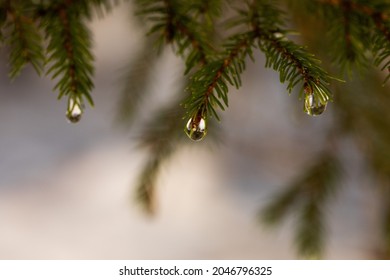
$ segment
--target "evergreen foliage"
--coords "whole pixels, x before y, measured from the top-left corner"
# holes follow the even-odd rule
[[[200,114],[205,117],[214,116],[219,120],[215,107],[218,107],[223,110],[228,106],[228,84],[238,88],[242,85],[240,76],[244,70],[246,57],[253,59],[253,51],[257,46],[267,57],[266,67],[271,67],[280,73],[280,81],[288,83],[287,89],[290,93],[296,85],[301,84],[303,88],[309,88],[323,105],[329,100],[331,94],[328,88],[328,81],[331,77],[319,65],[320,61],[316,59],[302,47],[289,40],[286,36],[289,32],[283,28],[282,12],[273,4],[267,1],[246,2],[247,9],[237,9],[237,16],[229,20],[229,24],[234,27],[244,25],[248,30],[232,35],[223,46],[223,51],[219,59],[215,59],[192,76],[192,81],[189,86],[192,95],[186,105],[190,117]]]
[[[332,151],[327,151],[317,157],[317,162],[307,170],[289,186],[275,197],[273,201],[261,213],[261,220],[270,225],[274,225],[280,223],[282,219],[290,214],[299,219],[296,221],[297,227],[295,239],[299,251],[305,258],[317,258],[321,257],[323,247],[324,223],[325,219],[323,215],[328,200],[333,197],[336,189],[335,187],[339,176],[340,166],[336,157],[332,155]]]
[[[182,130],[183,123],[179,120],[183,112],[182,108],[178,107],[176,103],[171,103],[175,105],[160,109],[156,115],[158,116],[149,121],[150,123],[146,124],[142,132],[139,140],[141,147],[149,150],[149,157],[142,172],[138,181],[136,199],[143,204],[148,212],[153,213],[155,209],[155,187],[160,168],[170,157],[178,147],[182,145],[184,137]],[[159,122],[163,119],[164,123]]]
[[[315,1],[306,0],[290,1],[299,8],[307,8],[309,13],[314,14],[321,18],[322,22],[327,26],[330,45],[334,64],[339,66],[342,70],[350,75],[354,67],[365,69],[368,65],[373,55],[375,65],[380,66],[389,73],[388,69],[389,65],[388,53],[390,40],[389,25],[389,15],[390,3],[387,1],[381,1],[357,0],[353,1],[347,0],[319,0]],[[388,75],[386,81],[390,78]]]
[[[26,64],[31,63],[39,75],[43,69],[44,58],[41,35],[38,30],[38,25],[33,15],[29,9],[29,5],[24,1],[7,1],[2,4],[3,10],[1,11],[2,17],[0,24],[3,26],[6,41],[5,43],[10,46],[10,65],[11,63],[10,77],[15,78]]]
[[[361,145],[384,193],[383,222],[384,255],[390,258],[390,202],[388,198],[390,187],[390,137],[389,133],[390,121],[387,112],[390,102],[388,88],[377,86],[390,80],[390,3],[386,0],[248,0],[244,1],[198,0],[133,0],[137,16],[142,18],[148,28],[145,32],[149,35],[139,59],[131,64],[125,80],[119,111],[119,118],[127,124],[135,115],[144,95],[144,90],[150,78],[151,65],[158,60],[158,52],[169,46],[183,59],[186,88],[179,91],[175,100],[170,106],[159,111],[146,123],[139,139],[140,146],[149,150],[150,155],[140,176],[137,196],[151,213],[154,208],[156,179],[163,163],[184,143],[182,118],[194,121],[195,128],[201,118],[208,125],[212,118],[220,120],[220,110],[225,110],[229,105],[229,91],[231,87],[240,88],[242,83],[241,77],[250,58],[253,62],[257,50],[266,56],[266,65],[279,73],[280,82],[286,84],[287,92],[300,91],[298,98],[305,99],[305,106],[320,106],[324,109],[328,101],[332,99],[338,121],[328,135],[330,142],[338,142],[336,135],[350,134]],[[92,37],[87,23],[95,13],[103,15],[119,1],[101,0],[0,0],[0,11],[1,43],[9,48],[10,77],[15,78],[27,64],[31,64],[38,74],[44,73],[57,81],[54,90],[59,91],[59,98],[68,97],[68,113],[76,109],[82,111],[85,99],[93,106],[92,92],[93,88],[94,58],[92,50]],[[341,168],[337,154],[331,149],[325,148],[314,164],[305,170],[299,178],[287,186],[260,215],[261,220],[271,225],[278,223],[291,213],[297,213],[296,243],[300,253],[309,258],[319,258],[323,251],[325,222],[324,211],[330,198],[335,192]],[[378,94],[352,94],[353,90],[362,86],[363,80]],[[366,71],[372,71],[372,65],[382,70],[386,76],[380,82],[375,75],[368,75]],[[348,75],[350,81],[345,86],[332,76]],[[362,139],[356,131],[370,131],[371,137]],[[356,69],[370,78],[365,80],[355,75]],[[295,25],[302,36],[297,37],[291,27]],[[71,115],[71,121],[79,121],[79,115]],[[317,31],[313,33],[312,26],[316,26]]]
[[[44,71],[44,65],[48,67],[45,73],[58,81],[54,89],[59,91],[59,98],[65,96],[69,97],[69,108],[76,106],[83,108],[83,100],[86,99],[93,106],[93,101],[91,94],[93,87],[92,75],[94,70],[91,37],[89,29],[85,21],[90,19],[94,10],[101,12],[111,7],[111,0],[83,0],[79,1],[67,0],[40,1],[26,0],[18,0],[14,1],[4,0],[0,2],[0,23],[2,27],[2,36],[6,44],[10,46],[10,63],[11,67],[9,75],[12,79],[17,76],[26,64],[31,63],[39,75]]]
[[[136,0],[137,4],[139,8],[137,13],[142,16],[147,20],[151,22],[151,27],[148,34],[156,34],[156,46],[160,49],[167,43],[172,44],[176,50],[177,54],[185,57],[186,70],[185,73],[187,73],[195,66],[199,63],[205,64],[211,51],[211,47],[207,40],[207,32],[212,24],[209,19],[206,25],[201,23],[201,18],[206,17],[211,20],[215,14],[218,14],[219,9],[216,0],[208,1],[190,1],[168,0],[153,1],[149,0]],[[206,7],[214,7],[209,9]]]

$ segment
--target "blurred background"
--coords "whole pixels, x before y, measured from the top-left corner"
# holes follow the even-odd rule
[[[79,124],[70,124],[65,120],[66,100],[57,101],[50,78],[40,78],[29,68],[12,83],[7,76],[8,68],[4,62],[0,66],[0,259],[297,259],[293,234],[297,222],[292,216],[278,227],[271,229],[258,222],[257,216],[260,209],[274,198],[275,194],[313,162],[329,141],[328,132],[337,120],[332,102],[322,116],[312,118],[302,113],[302,103],[295,95],[289,96],[284,85],[280,84],[277,73],[264,68],[264,57],[258,53],[255,64],[248,62],[241,89],[229,92],[231,106],[223,115],[219,143],[214,144],[207,138],[200,143],[189,142],[181,148],[162,166],[157,181],[157,204],[154,216],[146,215],[134,197],[137,179],[149,154],[137,145],[137,137],[145,119],[176,90],[183,71],[182,62],[169,50],[163,52],[154,70],[154,78],[150,85],[153,94],[140,116],[127,131],[118,128],[116,121],[123,76],[128,66],[142,50],[144,35],[131,15],[131,8],[122,3],[103,19],[96,19],[91,23],[95,44],[96,68],[94,98],[96,107],[87,109]],[[381,244],[379,191],[367,169],[367,162],[351,139],[347,136],[339,141],[336,148],[343,164],[343,179],[339,182],[337,195],[327,205],[325,213],[326,218],[324,259],[358,259],[377,258],[376,251]],[[2,50],[2,60],[6,61],[6,51]]]

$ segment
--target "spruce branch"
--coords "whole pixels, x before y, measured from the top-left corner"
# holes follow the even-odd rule
[[[261,0],[245,1],[245,8],[235,10],[237,16],[229,21],[231,27],[241,29],[216,48],[211,42],[214,38],[216,22],[220,19],[223,3],[236,1],[209,0],[137,0],[139,14],[152,24],[150,31],[160,46],[171,45],[175,51],[185,62],[185,74],[194,74],[188,85],[191,96],[183,102],[191,121],[198,125],[202,119],[219,118],[217,110],[223,110],[229,105],[228,94],[230,86],[241,87],[241,79],[248,57],[253,59],[254,49],[259,48],[266,56],[266,66],[278,71],[281,83],[286,83],[288,92],[302,84],[304,97],[315,96],[323,106],[330,98],[329,81],[333,79],[320,65],[320,61],[304,47],[291,40],[292,32],[286,29],[284,14],[278,7],[279,1]],[[113,0],[6,0],[0,2],[0,40],[10,47],[10,78],[17,76],[26,64],[31,63],[38,73],[42,72],[45,59],[42,36],[47,40],[46,62],[49,67],[47,73],[58,80],[55,87],[59,92],[59,97],[69,96],[68,105],[72,112],[71,121],[78,121],[85,98],[92,104],[91,92],[93,88],[92,76],[94,71],[91,47],[91,35],[86,23],[96,10],[100,15],[111,9]],[[334,48],[325,50],[326,56],[331,52],[335,63],[348,71],[357,67],[367,67],[367,61],[373,57],[374,64],[389,72],[384,82],[390,80],[390,4],[388,0],[294,0],[298,5],[312,8],[311,12],[301,16],[305,21],[310,14],[323,16],[321,22],[329,22],[327,35],[314,34],[322,43],[327,40]],[[361,141],[367,161],[384,192],[383,231],[385,252],[390,256],[390,203],[388,199],[390,182],[390,118],[388,112],[390,101],[387,88],[377,89],[373,84],[363,94],[355,89],[366,87],[370,81],[378,82],[372,72],[368,79],[340,90],[336,104],[337,128]],[[276,225],[291,213],[297,213],[295,240],[301,254],[307,257],[319,257],[322,251],[325,227],[324,216],[326,205],[333,195],[339,167],[335,150],[327,150],[324,154],[320,154],[314,164],[306,170],[268,205],[260,215],[266,223]],[[145,124],[139,142],[150,154],[140,175],[137,187],[137,197],[149,211],[153,213],[156,193],[156,182],[162,167],[183,143],[182,122],[178,121],[185,111],[174,102],[155,114],[150,122]],[[137,62],[138,66],[129,71],[128,80],[139,84],[126,84],[121,113],[127,117],[132,115],[148,81],[149,65],[141,63],[156,59],[146,47]],[[200,140],[196,130],[189,134]],[[304,28],[318,34],[311,26]],[[137,82],[135,72],[142,77]]]
[[[369,43],[369,38],[367,35],[370,31],[368,19],[356,11],[355,2],[348,0],[336,1],[320,0],[319,3],[320,7],[316,6],[320,9],[326,9],[323,15],[329,31],[327,32],[332,39],[332,55],[336,64],[340,66],[343,72],[347,72],[350,76],[352,69],[356,66],[362,68],[366,68],[368,59],[366,53],[370,44]]]
[[[300,82],[303,86],[305,92],[311,91],[320,99],[322,104],[326,104],[331,97],[331,93],[328,87],[330,76],[319,66],[320,60],[316,59],[314,55],[310,54],[301,46],[297,45],[291,41],[285,40],[284,35],[279,36],[277,33],[272,35],[266,35],[262,36],[263,41],[259,41],[259,48],[265,53],[267,58],[266,63],[266,67],[271,67],[280,73],[280,79],[281,83],[288,82],[287,89],[290,93]]]
[[[303,89],[306,93],[310,91],[322,104],[326,104],[327,101],[331,99],[331,93],[328,86],[331,79],[335,79],[328,74],[320,65],[321,61],[317,59],[303,47],[290,40],[286,37],[290,32],[282,27],[282,17],[283,13],[276,7],[267,1],[258,1],[253,2],[251,11],[253,11],[250,18],[250,23],[255,32],[258,33],[258,45],[261,51],[265,53],[266,57],[266,67],[270,67],[279,72],[281,83],[288,82],[287,89],[290,93],[293,88],[299,84],[303,84]],[[272,16],[266,15],[270,12]]]
[[[185,103],[185,108],[187,108],[187,114],[190,118],[200,116],[203,118],[214,117],[219,121],[219,117],[214,107],[216,106],[223,110],[228,106],[228,83],[238,88],[242,85],[240,76],[245,68],[245,59],[247,55],[252,56],[252,46],[254,38],[252,32],[240,34],[231,37],[225,45],[225,54],[220,58],[209,63],[197,71],[191,78],[188,90],[192,93]]]
[[[148,34],[157,34],[157,44],[160,49],[166,43],[171,44],[175,47],[178,54],[185,58],[186,69],[185,74],[189,73],[191,69],[198,65],[207,64],[208,56],[212,49],[207,40],[207,28],[203,28],[203,25],[197,20],[196,11],[200,8],[196,5],[191,5],[192,1],[186,3],[182,1],[172,0],[161,0],[157,1],[147,0],[138,0],[138,14],[143,16],[153,24]],[[201,11],[205,13],[207,11]]]
[[[378,31],[373,37],[373,52],[375,56],[374,64],[377,66],[381,66],[381,70],[384,70],[388,72],[387,76],[384,82],[385,84],[390,78],[390,20],[388,20],[386,24],[374,19],[377,27]],[[376,17],[379,18],[379,16]]]
[[[388,14],[389,4],[384,2],[372,1],[345,0],[317,0],[318,3],[339,8],[345,8],[346,5],[352,11],[360,13],[370,17],[380,22],[384,22],[388,20]]]
[[[335,44],[335,48],[333,52],[338,55],[337,63],[343,65],[350,63],[366,68],[368,58],[366,52],[371,51],[374,55],[374,65],[378,66],[382,66],[382,70],[389,71],[384,83],[386,83],[390,78],[390,3],[381,2],[347,0],[318,0],[317,3],[331,10],[325,15],[333,19],[338,13],[338,11],[342,11],[341,21],[344,26],[344,40],[345,44],[344,53],[337,51],[339,44]],[[334,21],[332,20],[332,27],[329,33],[334,39],[335,42],[340,42],[341,37]],[[351,65],[347,65],[350,73]]]
[[[367,35],[368,30],[366,27],[368,24],[367,19],[363,17],[359,14],[354,12],[354,5],[350,0],[341,2],[341,11],[342,15],[340,19],[344,29],[338,31],[343,33],[339,35],[340,40],[344,46],[340,44],[343,51],[338,54],[334,48],[334,55],[338,64],[341,65],[343,71],[345,71],[351,76],[352,65],[363,68],[366,67],[368,59],[366,55],[367,47],[369,43]],[[332,25],[335,30],[330,31],[337,35],[337,28],[335,24]]]
[[[155,195],[156,187],[156,182],[159,172],[160,167],[164,164],[164,160],[168,158],[167,154],[166,157],[162,158],[158,156],[154,156],[148,160],[143,169],[141,174],[138,179],[136,189],[136,199],[141,205],[148,214],[154,214],[156,206],[156,193]]]
[[[283,220],[289,213],[293,209],[295,205],[299,200],[299,196],[301,185],[294,185],[284,191],[277,194],[275,196],[272,203],[268,205],[262,211],[259,215],[259,219],[267,225],[275,226],[283,221]]]
[[[320,258],[322,253],[325,226],[323,222],[324,220],[324,212],[327,203],[334,194],[336,182],[339,176],[340,166],[336,157],[328,152],[326,152],[318,156],[318,160],[299,177],[276,196],[272,202],[259,212],[259,220],[267,225],[275,225],[279,223],[290,214],[298,217],[297,224],[297,229],[295,235],[295,240],[299,253],[306,258]]]
[[[49,42],[47,49],[48,55],[48,61],[51,65],[46,74],[51,74],[53,79],[59,77],[59,80],[54,89],[59,91],[59,98],[66,96],[77,101],[82,108],[83,98],[87,99],[92,106],[94,104],[90,93],[93,88],[92,76],[94,71],[93,63],[94,59],[91,50],[91,37],[90,32],[84,21],[86,16],[90,13],[82,13],[88,10],[85,1],[78,2],[70,0],[64,0],[47,12],[45,19],[45,29],[47,38]]]
[[[390,256],[390,222],[389,215],[390,205],[389,201],[390,187],[390,133],[389,129],[390,123],[390,116],[387,111],[390,105],[389,85],[381,86],[380,79],[375,71],[368,70],[363,77],[352,79],[347,86],[335,89],[341,94],[335,94],[338,98],[335,103],[335,108],[336,118],[341,126],[342,132],[348,134],[349,138],[354,140],[363,155],[368,166],[368,171],[376,182],[373,186],[380,196],[378,204],[382,206],[381,211],[381,239],[378,258],[384,258],[388,259]]]
[[[174,153],[184,142],[183,132],[181,132],[182,122],[178,122],[183,113],[177,102],[172,102],[170,106],[160,109],[151,120],[149,123],[145,124],[138,140],[140,147],[149,150],[149,157],[137,181],[136,194],[137,201],[140,202],[147,212],[151,214],[154,212],[155,206],[156,181],[161,168]]]
[[[31,7],[32,3],[29,1],[22,2],[18,1],[6,1],[1,8],[3,14],[8,14],[7,20],[5,24],[7,38],[6,43],[11,49],[9,57],[9,60],[11,67],[9,74],[12,80],[19,75],[26,64],[30,63],[39,75],[42,73],[44,59],[41,34],[38,29],[37,22],[35,21],[31,12]]]
[[[390,116],[387,111],[390,105],[389,85],[381,86],[379,77],[372,71],[366,71],[364,78],[359,79],[355,79],[349,83],[349,86],[338,89],[340,93],[338,99],[337,105],[335,107],[338,119],[343,120],[343,129],[353,135],[363,152],[367,157],[367,162],[370,164],[372,173],[382,182],[390,182],[390,132],[388,128],[390,127]],[[369,90],[357,91],[362,88]],[[367,94],[367,92],[372,92],[376,94]],[[363,136],[361,130],[365,132]],[[381,183],[378,185],[386,185]]]
[[[303,205],[297,222],[298,226],[297,230],[295,234],[295,242],[298,249],[300,255],[307,259],[319,259],[322,257],[324,244],[324,232],[325,228],[324,223],[324,216],[322,210],[322,205],[318,202],[313,199],[308,201]]]
[[[189,10],[195,11],[194,12],[194,18],[198,18],[201,17],[200,19],[203,27],[205,27],[209,29],[215,29],[214,26],[215,20],[220,17],[222,11],[223,1],[221,0],[194,0],[190,1],[187,1],[189,6]]]
[[[216,59],[196,72],[192,77],[189,89],[192,94],[185,104],[188,118],[205,118],[214,117],[219,120],[216,107],[224,110],[228,105],[228,83],[238,88],[242,85],[240,76],[245,68],[245,60],[248,56],[253,59],[253,50],[256,46],[267,56],[266,67],[270,67],[279,72],[281,82],[288,82],[287,88],[290,93],[297,84],[302,83],[305,94],[312,94],[322,104],[326,104],[331,95],[328,84],[331,77],[319,65],[320,61],[316,59],[302,47],[287,39],[286,35],[288,31],[282,28],[282,12],[267,0],[257,0],[247,3],[247,9],[237,11],[239,15],[228,23],[232,26],[239,26],[243,24],[249,27],[249,31],[239,33],[230,37],[224,47],[224,52]]]

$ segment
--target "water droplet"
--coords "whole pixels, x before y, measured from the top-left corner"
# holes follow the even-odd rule
[[[309,94],[311,95],[306,95],[304,105],[304,110],[308,115],[315,116],[321,115],[326,109],[327,103],[324,104],[315,98],[314,94]]]
[[[206,120],[202,117],[199,115],[189,119],[185,128],[185,132],[190,139],[194,141],[199,141],[203,139],[206,135],[207,133],[207,129]]]
[[[311,116],[316,116],[320,115],[326,110],[327,102],[323,103],[318,99],[316,97],[313,92],[312,87],[305,83],[304,88],[305,97],[304,104],[304,112]]]
[[[82,110],[82,104],[78,98],[70,98],[68,104],[68,108],[66,114],[67,119],[72,123],[76,123],[79,122],[82,116],[83,111]]]

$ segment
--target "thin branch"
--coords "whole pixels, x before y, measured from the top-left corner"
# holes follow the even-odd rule
[[[239,56],[240,52],[246,49],[250,46],[252,41],[253,41],[254,37],[248,36],[243,36],[243,39],[237,43],[237,44],[229,53],[223,60],[223,64],[220,67],[214,74],[212,77],[212,82],[207,85],[207,89],[204,94],[204,105],[206,108],[209,101],[210,95],[214,92],[215,88],[220,81],[223,75],[231,65],[234,60],[235,59]]]

